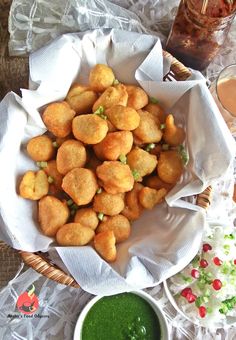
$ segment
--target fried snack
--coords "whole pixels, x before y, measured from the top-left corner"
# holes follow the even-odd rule
[[[128,96],[125,86],[122,84],[118,84],[120,85],[112,86],[108,87],[102,94],[94,104],[93,107],[93,112],[95,112],[101,105],[105,110],[115,105],[120,105],[127,106]]]
[[[143,210],[143,208],[139,202],[138,195],[143,186],[141,183],[137,183],[137,181],[134,185],[133,189],[125,194],[125,207],[121,213],[131,221],[136,220],[139,218]]]
[[[59,147],[56,158],[57,168],[60,173],[64,175],[74,168],[80,168],[84,166],[86,162],[86,150],[84,146],[81,142],[72,139],[66,141]]]
[[[38,206],[38,218],[40,226],[44,235],[49,236],[55,236],[59,228],[64,225],[67,221],[70,213],[67,204],[62,202],[58,199],[52,196],[46,196],[41,199],[40,200]]]
[[[131,132],[129,131],[120,131],[116,132],[108,133],[106,137],[99,143],[95,145],[94,146],[93,148],[96,155],[99,159],[104,160],[117,160],[121,155],[125,155],[130,152],[131,149],[133,144],[133,136]]]
[[[48,179],[46,173],[42,170],[40,170],[36,172],[32,171],[27,171],[24,175],[20,183],[19,189],[19,193],[21,197],[32,200],[38,200],[44,196],[48,194],[49,186]]]
[[[139,193],[139,201],[142,206],[146,209],[152,210],[151,209],[157,204],[161,203],[166,195],[167,194],[167,190],[164,188],[158,190],[147,187],[145,187],[141,189]]]
[[[117,254],[116,247],[115,245],[116,241],[113,230],[108,230],[95,235],[94,240],[94,246],[96,250],[102,258],[108,262],[114,262],[116,259]]]
[[[75,137],[77,139],[82,142],[86,144],[96,144],[102,141],[105,137],[108,131],[108,126],[106,121],[98,116],[99,115],[91,114],[87,114],[85,115],[81,115],[74,118],[72,124],[72,130]]]
[[[155,155],[151,155],[146,151],[137,147],[135,147],[127,156],[127,162],[130,167],[132,171],[136,171],[137,173],[137,177],[135,178],[137,181],[141,181],[143,177],[153,172],[155,168],[157,165],[157,159]]]
[[[49,137],[45,135],[40,135],[42,136],[37,136],[31,139],[30,140],[27,145],[27,151],[30,157],[35,161],[47,161],[53,158],[53,157],[55,153],[55,149],[53,146],[52,141]]]
[[[69,223],[64,225],[57,231],[56,238],[58,244],[62,246],[82,246],[88,244],[93,239],[95,234],[93,230],[91,228],[85,227],[79,223]]]
[[[183,163],[180,155],[177,151],[173,150],[169,150],[171,151],[166,151],[161,153],[160,156],[158,163],[157,170],[158,176],[159,174],[160,179],[167,183],[172,184],[176,184],[176,183],[180,178],[183,172]]]
[[[160,123],[157,117],[147,111],[141,110],[136,111],[139,113],[140,117],[140,123],[138,127],[133,132],[135,137],[137,137],[141,142],[146,143],[157,143],[161,140],[162,136],[162,132],[160,129]]]
[[[45,173],[51,178],[51,182],[52,182],[49,187],[50,192],[54,194],[56,194],[63,189],[61,188],[63,176],[58,172],[57,167],[56,160],[52,160],[48,162],[47,161],[47,165],[44,169]]]
[[[151,113],[158,118],[158,119],[161,124],[165,123],[166,115],[163,109],[159,104],[155,103],[149,103],[148,105],[144,107],[144,110],[149,112]]]
[[[82,208],[77,210],[74,220],[75,223],[79,223],[85,227],[92,228],[90,229],[94,230],[97,228],[99,221],[96,212],[91,208]]]
[[[113,125],[109,119],[107,119],[108,128],[108,132],[113,132],[117,131],[116,127]]]
[[[64,142],[70,139],[73,139],[74,137],[71,131],[71,135],[70,133],[68,136],[61,138],[62,137],[57,137],[55,141],[56,145],[56,147],[60,147]]]
[[[131,230],[130,222],[129,221],[125,216],[121,215],[118,215],[110,217],[106,217],[99,225],[96,231],[96,233],[105,232],[103,231],[111,230],[114,232],[116,243],[119,243],[126,240],[129,237]]]
[[[70,106],[76,113],[76,114],[80,114],[91,113],[92,111],[93,104],[94,104],[98,97],[98,96],[95,91],[86,86],[77,83],[72,85],[67,95],[66,100],[67,102]]]
[[[158,159],[160,155],[160,154],[162,151],[162,146],[160,144],[156,144],[158,145],[154,145],[156,146],[150,150],[149,153],[153,155],[156,155]]]
[[[169,192],[174,186],[174,184],[170,184],[163,181],[157,176],[150,176],[145,179],[145,185],[151,188],[158,190],[164,188]]]
[[[93,203],[93,210],[99,213],[102,213],[106,215],[112,216],[117,215],[124,209],[124,199],[123,194],[110,194],[104,191],[100,193],[95,195]]]
[[[133,85],[126,85],[126,89],[128,94],[128,101],[127,106],[128,106],[137,110],[141,109],[148,104],[148,96],[145,91],[141,88],[137,86]]]
[[[109,66],[102,64],[97,64],[91,69],[89,77],[89,82],[90,86],[94,91],[101,92],[105,91],[106,89],[112,85],[115,79],[115,78],[114,74],[112,70]]]
[[[98,186],[95,175],[91,170],[83,168],[76,168],[65,174],[67,175],[63,178],[62,185],[63,190],[70,196],[77,205],[85,205],[91,202],[98,188]]]
[[[165,128],[163,136],[164,141],[168,144],[172,146],[177,146],[183,143],[185,139],[185,133],[184,129],[175,125],[173,115],[169,114],[166,119],[165,126]]]
[[[106,114],[109,119],[111,122],[117,129],[122,130],[130,131],[136,129],[139,125],[140,121],[140,117],[136,110],[130,107],[126,107],[121,105],[116,105],[106,110]]]
[[[106,161],[101,164],[103,165],[98,166],[96,172],[98,177],[101,181],[104,188],[108,193],[113,194],[121,193],[129,191],[133,188],[134,183],[134,179],[131,171],[128,165],[122,164],[121,162],[117,161]]]
[[[64,102],[57,102],[49,104],[46,108],[43,113],[42,118],[48,130],[53,133],[56,137],[65,137],[71,133],[72,121],[75,115],[76,114],[74,110],[72,110],[67,102],[63,101]]]

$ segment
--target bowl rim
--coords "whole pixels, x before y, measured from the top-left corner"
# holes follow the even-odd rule
[[[159,302],[152,297],[152,296],[145,292],[141,290],[134,290],[136,291],[124,292],[122,293],[131,293],[137,295],[141,297],[146,301],[147,301],[152,308],[156,314],[159,320],[161,328],[162,333],[161,334],[161,340],[170,340],[170,332],[168,323],[166,318],[165,313],[161,307],[158,303]],[[100,296],[96,296],[89,301],[85,306],[80,313],[76,322],[76,324],[74,330],[73,340],[82,340],[82,329],[83,323],[89,311],[95,303],[105,296],[103,295],[98,295]],[[120,295],[118,294],[113,294],[116,295]]]

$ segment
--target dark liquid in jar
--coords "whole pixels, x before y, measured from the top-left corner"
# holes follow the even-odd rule
[[[236,6],[236,1],[230,4],[230,2],[221,0],[208,1],[208,3],[203,15],[202,11],[203,1],[195,0],[182,0],[179,7],[178,12],[176,17],[168,40],[166,49],[173,55],[187,66],[200,70],[205,69],[218,52],[224,42],[235,14]]]

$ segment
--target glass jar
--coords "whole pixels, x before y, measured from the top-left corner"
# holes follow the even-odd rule
[[[198,70],[202,70],[206,68],[222,46],[225,40],[236,12],[236,0],[181,0],[178,11],[168,38],[166,49],[174,56],[188,66]]]

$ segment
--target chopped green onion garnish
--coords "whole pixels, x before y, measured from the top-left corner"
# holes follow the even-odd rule
[[[71,210],[70,213],[71,216],[74,216],[76,212],[76,210]]]
[[[98,109],[93,113],[99,115],[104,113],[104,107],[103,106],[99,106]]]
[[[196,298],[195,303],[196,307],[200,308],[199,307],[201,306],[202,302],[202,298],[201,297],[197,297],[197,300]]]
[[[58,148],[59,146],[57,142],[55,141],[53,142],[52,143],[53,147]]]
[[[224,249],[229,250],[230,249],[230,245],[227,244],[223,246]]]
[[[162,147],[162,149],[166,151],[169,150],[169,144],[163,144]]]
[[[154,104],[157,104],[158,102],[158,100],[154,97],[149,97],[150,102]]]
[[[188,165],[187,164],[189,160],[189,157],[183,145],[179,145],[178,147],[178,151],[180,155],[184,165]]]
[[[97,216],[100,221],[102,221],[104,217],[104,214],[100,212],[100,214],[99,212]]]
[[[72,210],[78,210],[78,206],[74,203],[71,207]]]
[[[36,162],[37,166],[41,168],[43,168],[47,167],[47,162],[42,161],[40,162]]]
[[[98,188],[96,192],[98,194],[100,194],[102,192],[102,188]]]
[[[224,239],[231,239],[231,240],[235,239],[235,236],[232,234],[228,234],[230,235],[226,235],[225,234]]]
[[[166,128],[166,124],[161,124],[160,127],[161,131],[162,130]]]
[[[151,143],[147,145],[145,149],[147,152],[148,152],[153,149],[155,148],[155,144],[153,143]]]
[[[124,164],[127,164],[127,159],[125,155],[123,154],[122,153],[119,157],[120,162]]]
[[[134,169],[132,172],[132,174],[134,178],[135,181],[138,181],[140,179],[140,175],[138,171]]]
[[[54,178],[50,176],[48,176],[48,183],[52,184],[54,182]]]
[[[116,79],[113,81],[113,85],[118,85],[120,83],[118,79]]]
[[[73,203],[74,203],[72,199],[69,199],[67,202],[68,207],[69,206],[73,205]]]

